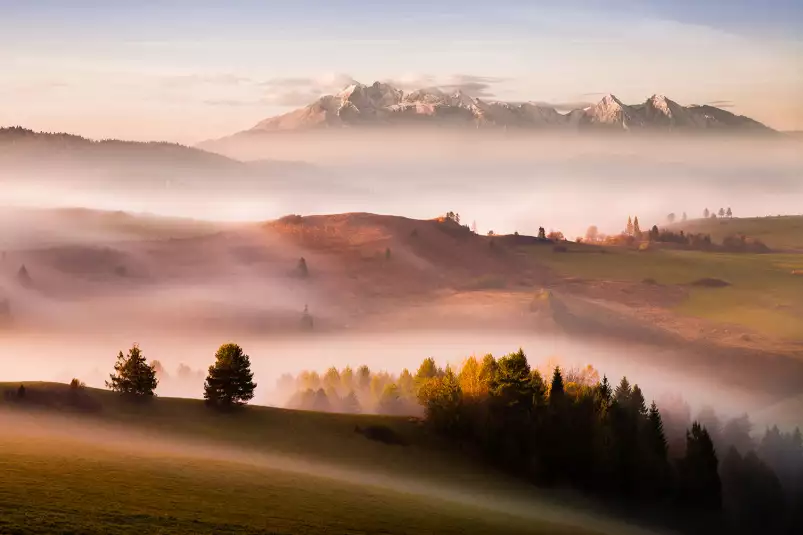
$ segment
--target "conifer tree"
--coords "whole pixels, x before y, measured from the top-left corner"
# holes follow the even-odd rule
[[[708,208],[705,208],[703,213],[703,217],[707,219],[708,217],[709,219],[710,212]]]
[[[668,443],[666,438],[660,413],[654,400],[649,408],[648,421],[649,425],[647,426],[649,441],[649,446],[652,452],[656,457],[665,461],[668,455]]]
[[[633,221],[633,236],[637,239],[641,239],[642,233],[640,229],[639,221],[637,216],[636,216]]]
[[[707,430],[697,422],[694,422],[686,437],[686,453],[680,464],[680,500],[688,507],[706,510],[719,510],[722,504],[721,495],[721,483],[718,471],[718,460],[713,443]]]
[[[549,400],[550,406],[556,406],[562,403],[565,397],[564,384],[561,371],[558,365],[554,370],[549,395]]]
[[[253,398],[256,385],[253,381],[253,374],[250,368],[250,359],[238,344],[228,343],[220,346],[215,355],[216,362],[209,367],[208,374],[204,387],[204,399],[211,405],[229,407],[244,404]]]
[[[632,220],[630,216],[628,216],[627,224],[626,227],[625,234],[629,236],[633,236],[634,232],[634,225]]]
[[[110,380],[106,381],[107,388],[119,393],[141,396],[153,396],[159,381],[154,366],[148,364],[138,345],[134,344],[125,356],[121,350],[118,354],[114,369],[115,373],[110,374]]]

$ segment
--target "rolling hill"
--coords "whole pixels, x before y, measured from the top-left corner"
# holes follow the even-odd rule
[[[90,390],[71,393],[67,385],[28,383],[27,388],[31,398],[37,393],[51,400],[71,400],[78,394],[99,404],[97,410],[82,411],[57,401],[43,405],[1,402],[0,465],[4,467],[0,488],[0,531],[26,533],[78,532],[85,533],[349,533],[508,533],[557,534],[650,533],[596,512],[593,505],[563,492],[543,493],[483,467],[407,418],[321,414],[255,407],[229,414],[211,411],[199,401],[167,398],[132,404],[109,392]],[[403,437],[406,445],[392,445],[370,440],[354,431],[355,425],[380,425]],[[18,385],[4,384],[1,390],[15,390]]]

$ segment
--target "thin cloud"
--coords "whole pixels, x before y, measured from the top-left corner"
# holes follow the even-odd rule
[[[491,98],[495,96],[494,86],[508,80],[505,78],[465,74],[457,74],[447,77],[439,77],[428,75],[409,76],[385,81],[391,85],[408,92],[424,88],[437,88],[448,93],[460,91],[477,98]]]
[[[733,101],[727,100],[716,100],[708,102],[708,106],[709,105],[720,108],[729,108],[734,107],[734,105]]]
[[[565,112],[571,111],[579,109],[584,109],[593,105],[593,103],[585,101],[552,102],[538,101],[534,101],[530,103],[536,105],[543,107],[551,107],[558,111]]]

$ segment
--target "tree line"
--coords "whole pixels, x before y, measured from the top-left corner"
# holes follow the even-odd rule
[[[456,442],[476,450],[493,465],[542,485],[565,485],[626,505],[628,511],[651,511],[652,517],[674,528],[690,532],[771,533],[799,533],[803,523],[803,446],[799,429],[789,434],[772,427],[757,445],[751,438],[747,416],[728,423],[727,434],[708,415],[690,423],[680,437],[667,435],[662,414],[655,402],[648,404],[641,389],[624,378],[614,387],[605,376],[597,381],[574,378],[568,382],[559,366],[546,378],[531,368],[523,350],[495,359],[489,355],[480,361],[468,361],[458,373],[449,368],[418,384],[417,394],[430,426]],[[680,438],[681,447],[671,452],[670,444]]]

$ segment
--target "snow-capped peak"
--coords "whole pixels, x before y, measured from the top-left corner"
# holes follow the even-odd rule
[[[594,105],[564,113],[558,112],[554,107],[536,102],[505,102],[480,100],[457,88],[447,92],[437,87],[429,87],[406,93],[386,83],[378,82],[368,85],[355,82],[334,95],[325,96],[306,107],[261,122],[252,130],[287,130],[307,128],[334,127],[380,124],[387,126],[415,121],[419,124],[463,124],[467,127],[541,128],[545,126],[576,129],[600,127],[627,130],[646,127],[664,129],[688,128],[701,129],[746,129],[772,131],[759,123],[710,106],[685,107],[658,93],[638,104],[626,105],[613,94],[606,94]]]

